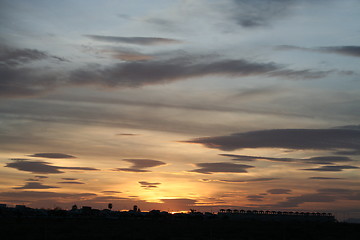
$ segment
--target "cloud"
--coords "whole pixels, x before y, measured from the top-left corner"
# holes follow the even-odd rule
[[[72,181],[78,180],[78,178],[62,178],[63,180]]]
[[[102,191],[102,193],[111,195],[114,194],[122,193],[123,192],[115,191]]]
[[[331,164],[339,162],[350,162],[355,160],[350,159],[352,158],[341,156],[322,156],[318,157],[314,157],[306,159],[301,159],[308,163],[319,164]]]
[[[268,26],[274,21],[280,19],[285,16],[288,15],[294,2],[290,0],[232,0],[229,6],[222,10],[226,10],[226,14],[230,19],[234,21],[238,24],[245,28],[252,28]]]
[[[132,165],[130,168],[117,168],[113,170],[118,171],[137,172],[149,172],[151,171],[147,170],[144,169],[149,168],[161,166],[166,164],[167,163],[158,160],[148,159],[124,159],[122,160],[133,164]]]
[[[328,150],[346,149],[353,150],[360,150],[360,131],[352,129],[273,129],[271,130],[267,130],[253,131],[222,136],[197,138],[183,142],[201,144],[209,148],[214,148],[226,151],[232,151],[237,149],[254,148],[281,148],[303,150],[307,149]]]
[[[57,183],[61,184],[85,184],[85,183],[77,181],[64,181],[60,182]]]
[[[122,133],[118,134],[115,135],[119,136],[138,136],[139,134],[125,133]]]
[[[336,172],[343,171],[345,169],[359,169],[359,167],[346,165],[336,166],[337,165],[332,165],[330,166],[324,166],[317,168],[302,169],[300,170],[313,171],[325,171]]]
[[[114,169],[113,170],[113,171],[117,171],[130,172],[150,172],[152,171],[142,169],[128,168],[116,168]]]
[[[0,95],[2,98],[19,97],[27,97],[45,94],[46,93],[54,89],[63,83],[62,74],[53,73],[40,69],[31,68],[23,67],[17,67],[15,68],[3,65],[0,65]]]
[[[220,173],[247,173],[246,169],[250,168],[254,168],[254,166],[247,165],[241,164],[228,163],[224,162],[221,162],[217,163],[199,163],[195,165],[200,168],[189,171],[191,172],[201,173],[205,174]]]
[[[295,160],[296,159],[288,158],[278,158],[266,157],[250,156],[246,155],[228,154],[219,154],[219,155],[227,157],[232,157],[232,160],[237,161],[250,161],[261,160],[265,160],[281,162],[291,162]]]
[[[183,198],[182,199],[178,198],[176,199],[161,199],[161,200],[164,204],[170,208],[175,209],[188,209],[191,207],[195,206],[197,201],[196,200]]]
[[[27,182],[24,186],[20,187],[15,187],[12,189],[44,189],[57,188],[59,187],[53,186],[44,185],[38,182]]]
[[[261,63],[253,62],[241,59],[223,59],[219,57],[206,58],[192,54],[194,55],[181,56],[168,58],[164,57],[157,60],[139,61],[129,61],[117,63],[106,66],[102,66],[98,64],[87,65],[68,72],[58,72],[50,68],[44,69],[25,67],[14,67],[6,65],[0,65],[0,77],[2,80],[0,84],[0,97],[26,97],[42,95],[60,87],[88,85],[94,85],[106,87],[131,88],[136,88],[151,85],[170,83],[176,81],[213,75],[219,75],[233,77],[257,76],[278,77],[289,79],[299,79],[320,78],[332,72],[330,71],[314,71],[310,69],[296,70],[286,69],[286,67],[272,63]]]
[[[331,53],[339,54],[342,55],[356,57],[360,57],[360,46],[334,46],[324,47],[308,48],[293,46],[285,45],[281,45],[283,46],[278,46],[277,49],[282,50],[299,50],[316,52]]]
[[[0,65],[7,65],[11,66],[23,64],[32,61],[41,60],[49,57],[46,53],[35,49],[16,49],[8,47],[2,46],[0,46]]]
[[[250,156],[246,155],[228,154],[219,154],[219,155],[227,157],[231,157],[233,161],[247,161],[264,160],[276,162],[296,162],[314,164],[332,164],[338,162],[348,162],[353,161],[351,158],[342,156],[323,156],[307,158],[298,159],[296,158],[276,158],[270,157]]]
[[[150,190],[154,188],[156,188],[162,183],[155,182],[153,183],[145,181],[139,181],[138,183],[140,184],[142,188],[144,188],[148,190]]]
[[[65,173],[61,170],[65,169],[70,170],[76,170],[93,171],[100,170],[98,169],[86,167],[64,167],[49,165],[52,163],[42,161],[24,160],[15,160],[15,162],[9,163],[7,163],[5,167],[8,167],[17,169],[21,171],[25,171],[34,173],[49,174],[54,174]]]
[[[259,201],[263,201],[264,196],[260,195],[251,195],[247,196],[247,199],[250,201],[254,201],[258,202]]]
[[[336,180],[345,179],[343,178],[326,177],[309,177],[309,179],[318,180]]]
[[[91,35],[84,35],[94,40],[107,42],[118,43],[122,43],[140,45],[147,45],[145,46],[152,45],[173,44],[183,43],[182,42],[182,41],[174,39],[165,38],[143,37],[123,37],[111,36]]]
[[[78,194],[70,193],[63,193],[51,192],[31,191],[17,191],[15,192],[0,192],[0,197],[14,199],[25,199],[29,200],[34,199],[32,200],[45,199],[63,198],[67,199],[71,198],[80,200],[88,198],[97,196],[96,194],[92,193],[76,193]]]
[[[296,207],[304,203],[306,203],[311,202],[309,203],[318,202],[334,202],[338,200],[360,200],[360,191],[356,191],[348,189],[332,188],[328,188],[324,189],[318,189],[316,193],[304,194],[299,196],[295,196],[287,197],[286,201],[280,202],[274,206],[279,207]]]
[[[252,182],[256,182],[271,181],[281,179],[279,178],[255,178],[253,179],[231,179],[233,180],[225,179],[214,180],[208,179],[201,179],[201,181],[206,182],[216,182],[233,183],[241,183]]]
[[[267,190],[268,193],[273,194],[290,194],[291,192],[291,190],[289,189],[271,189]]]
[[[207,59],[208,62],[195,62],[197,56],[190,56],[187,58],[178,58],[149,61],[144,61],[128,62],[115,64],[109,67],[103,67],[94,65],[73,71],[70,75],[70,79],[69,84],[80,85],[90,85],[92,84],[113,87],[134,88],[149,85],[170,83],[171,82],[190,78],[201,77],[212,75],[223,75],[231,77],[235,77],[259,75],[263,75],[271,77],[281,77],[289,79],[297,79],[320,78],[330,72],[323,72],[313,71],[308,69],[299,71],[295,70],[286,69],[282,66],[277,65],[273,63],[255,63],[244,60],[218,59],[214,61]]]
[[[61,57],[50,55],[44,51],[40,51],[36,49],[32,49],[22,48],[21,49],[3,45],[0,45],[0,65],[14,67],[16,66],[25,64],[33,61],[37,61],[47,59],[55,59],[58,61],[69,61],[66,59]]]
[[[339,151],[335,152],[335,154],[342,155],[360,155],[360,150],[356,150],[354,151]]]
[[[41,179],[45,179],[49,177],[45,176],[40,176],[38,175],[34,177]]]
[[[116,51],[118,52],[113,52],[112,55],[113,58],[122,60],[127,61],[144,61],[154,59],[154,56],[142,54],[140,53],[134,52]]]
[[[41,181],[43,179],[49,178],[46,176],[34,176],[34,178],[31,178],[26,181]]]
[[[60,153],[36,153],[28,156],[33,157],[51,158],[57,159],[60,158],[76,158],[76,157],[71,155]]]

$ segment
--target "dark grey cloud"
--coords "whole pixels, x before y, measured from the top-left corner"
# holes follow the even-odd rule
[[[60,184],[77,184],[75,185],[80,184],[85,184],[85,183],[77,181],[63,181],[61,182],[57,182]]]
[[[155,167],[161,166],[166,164],[167,163],[158,160],[148,159],[124,159],[122,160],[130,163],[133,165],[129,168],[117,168],[113,170],[117,171],[136,172],[150,172],[150,171],[145,169]]]
[[[79,179],[77,178],[61,178],[64,180],[71,181],[75,181]]]
[[[220,154],[218,155],[232,158],[232,160],[239,161],[254,161],[258,159],[259,158],[257,158],[253,156],[242,155],[234,154]]]
[[[356,190],[336,188],[328,188],[326,189],[318,189],[316,193],[304,194],[299,196],[295,196],[287,197],[286,201],[280,202],[274,206],[278,207],[296,207],[304,203],[310,202],[334,202],[338,200],[353,200],[357,201],[360,200],[360,191]]]
[[[206,174],[219,173],[247,173],[247,169],[250,168],[254,168],[254,166],[247,165],[241,164],[237,164],[224,162],[221,162],[217,163],[199,163],[195,165],[200,168],[192,170],[189,172],[194,172]]]
[[[324,76],[327,72],[313,71],[308,69],[299,71],[286,69],[282,66],[271,63],[255,63],[244,60],[217,60],[213,61],[206,59],[210,62],[194,62],[192,58],[196,59],[196,56],[191,56],[188,58],[179,58],[150,61],[145,61],[118,63],[109,67],[91,66],[87,68],[79,69],[71,73],[70,80],[70,84],[80,85],[87,84],[93,84],[111,87],[139,87],[147,85],[170,83],[174,81],[197,77],[201,77],[211,75],[223,75],[231,77],[236,77],[258,75],[263,75],[271,77],[280,77],[289,79],[298,79],[319,78]]]
[[[86,85],[94,85],[106,87],[131,88],[135,88],[150,85],[170,83],[176,81],[212,75],[219,75],[231,77],[240,77],[260,75],[270,77],[279,77],[287,79],[299,79],[320,78],[332,72],[316,71],[310,69],[298,70],[292,70],[280,65],[273,63],[258,63],[240,59],[221,59],[219,56],[205,59],[203,56],[189,55],[185,57],[161,58],[157,60],[141,61],[129,61],[118,63],[108,66],[102,66],[98,64],[89,65],[69,72],[56,72],[50,69],[41,69],[25,67],[13,67],[5,65],[0,65],[0,97],[24,97],[35,96],[45,94],[59,87]]]
[[[28,156],[32,157],[36,157],[49,158],[59,159],[57,158],[61,159],[64,158],[62,159],[69,158],[77,158],[74,156],[62,153],[36,153]]]
[[[233,161],[247,161],[264,160],[276,162],[296,162],[314,164],[331,164],[339,162],[350,162],[354,160],[350,158],[342,156],[323,156],[307,158],[300,159],[294,158],[275,158],[271,157],[251,156],[246,155],[228,154],[219,154],[219,155],[227,157],[231,157]]]
[[[272,194],[289,194],[293,191],[289,189],[270,189],[266,191],[269,193]]]
[[[354,151],[340,151],[334,152],[334,154],[343,155],[360,155],[360,150],[356,150]]]
[[[8,163],[4,166],[17,169],[21,171],[25,171],[34,173],[49,174],[55,174],[64,173],[64,172],[60,170],[76,170],[91,171],[100,170],[98,169],[86,167],[63,167],[51,165],[51,163],[42,161],[26,160],[15,160],[15,162]]]
[[[315,52],[332,53],[343,55],[356,57],[360,57],[360,46],[337,46],[321,47],[309,48],[293,46],[285,45],[281,45],[283,46],[278,46],[277,49],[282,50],[296,50],[311,51]]]
[[[17,67],[15,68],[3,65],[0,65],[0,97],[4,98],[17,97],[27,97],[45,94],[50,91],[63,84],[62,76],[61,74],[53,73],[46,71],[42,69],[38,69],[25,67]]]
[[[301,170],[311,171],[328,172],[337,172],[342,171],[346,169],[359,169],[359,167],[347,165],[339,165],[341,166],[336,165],[332,165],[330,166],[323,166],[318,168],[314,168],[302,169]]]
[[[139,45],[154,45],[171,44],[175,44],[182,43],[182,41],[174,39],[165,38],[149,37],[125,37],[111,36],[91,35],[85,35],[88,37],[94,40],[107,42],[118,43],[134,44]]]
[[[260,195],[251,195],[247,196],[247,199],[250,201],[254,201],[258,202],[259,201],[263,201],[264,196]]]
[[[352,129],[273,129],[271,130],[267,130],[253,131],[223,136],[197,138],[183,142],[201,144],[209,148],[214,148],[226,151],[232,151],[237,149],[252,148],[272,148],[303,149],[334,150],[340,149],[359,150],[360,148],[360,131]]]
[[[48,58],[50,56],[46,53],[35,49],[17,49],[0,45],[0,65],[6,65],[13,66],[23,64],[32,61],[40,60]]]
[[[321,156],[319,157],[315,157],[304,159],[300,159],[303,160],[303,161],[308,163],[319,164],[331,164],[345,162],[350,162],[354,161],[354,160],[348,157],[342,156]]]
[[[162,183],[155,182],[139,181],[138,183],[140,184],[142,188],[144,188],[148,190],[150,190],[154,188],[156,188]]]
[[[27,182],[24,186],[20,187],[15,187],[12,189],[44,189],[57,188],[59,187],[53,186],[44,185],[38,182]]]
[[[61,57],[51,55],[46,52],[35,49],[33,49],[21,48],[21,49],[3,45],[0,45],[0,65],[13,67],[35,61],[47,59],[54,59],[58,61],[68,62],[69,60],[66,59]]]
[[[280,158],[264,157],[252,156],[246,155],[228,154],[219,154],[219,155],[227,157],[231,157],[233,161],[250,161],[261,160],[265,160],[281,162],[291,162],[295,160],[296,159],[290,158]]]
[[[251,28],[269,26],[274,21],[280,19],[289,14],[290,11],[295,1],[289,0],[232,0],[230,5],[230,9],[223,9],[227,11],[225,14],[232,20],[238,24],[245,28]]]
[[[309,177],[309,179],[318,180],[340,180],[345,178],[341,178],[329,177]]]

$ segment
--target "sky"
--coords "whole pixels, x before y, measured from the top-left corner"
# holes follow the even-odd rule
[[[171,212],[192,210],[216,212],[220,209],[243,209],[332,212],[341,218],[360,218],[360,67],[360,0],[335,1],[285,0],[153,0],[116,1],[80,0],[75,1],[21,0],[0,0],[0,202],[12,206],[18,204],[39,208],[70,208],[73,204],[103,209],[111,202],[114,210],[131,209],[135,203],[143,210],[159,209]]]

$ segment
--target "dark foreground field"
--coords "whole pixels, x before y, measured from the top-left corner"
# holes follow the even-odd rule
[[[181,220],[137,219],[98,219],[34,218],[4,218],[0,220],[0,239],[6,240],[17,239],[26,240],[34,239],[38,240],[47,239],[51,240],[62,239],[95,239],[99,240],[104,239],[153,239],[176,240],[195,239],[199,240],[204,239],[262,239],[267,240],[271,239],[282,240],[335,240],[360,239],[360,224],[332,223],[297,223],[246,221],[208,220],[187,219]]]

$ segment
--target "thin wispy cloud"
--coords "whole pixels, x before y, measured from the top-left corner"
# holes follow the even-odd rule
[[[301,47],[286,45],[281,45],[283,46],[279,46],[275,49],[282,50],[298,50],[315,52],[330,53],[343,55],[348,56],[356,57],[360,57],[360,46],[335,46],[319,47],[309,48]]]
[[[330,177],[309,177],[309,179],[316,180],[341,180],[346,178],[342,178]]]
[[[77,181],[60,181],[62,182],[58,182],[58,184],[71,184],[80,185],[78,184],[82,185],[80,184],[85,184],[85,183]]]
[[[112,36],[92,35],[85,35],[85,36],[94,40],[107,42],[116,43],[122,43],[140,45],[146,45],[144,46],[152,45],[173,44],[177,44],[182,43],[182,41],[174,39],[165,38],[153,37],[128,37]]]

